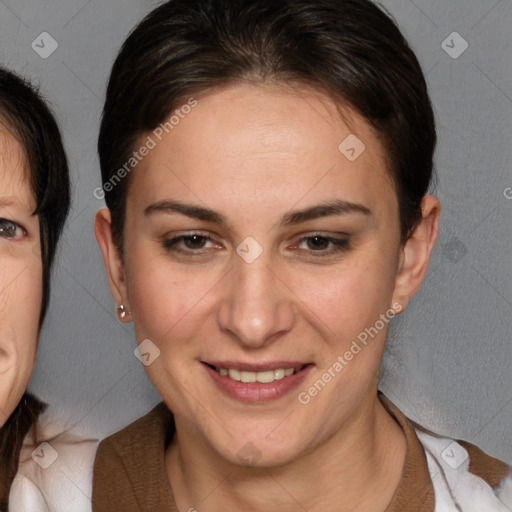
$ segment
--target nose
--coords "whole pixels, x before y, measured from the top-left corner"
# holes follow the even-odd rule
[[[239,257],[235,255],[234,267],[226,283],[226,288],[218,309],[217,319],[220,330],[235,338],[238,342],[247,348],[255,349],[264,347],[292,329],[296,318],[296,308],[293,301],[293,294],[276,271],[271,268],[269,259],[263,255],[254,262],[248,263]]]

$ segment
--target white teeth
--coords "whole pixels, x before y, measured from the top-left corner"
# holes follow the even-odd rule
[[[268,370],[270,371],[263,371],[259,372],[256,374],[256,378],[257,382],[262,383],[270,383],[274,381],[275,379],[273,370]]]
[[[280,380],[293,374],[295,370],[294,368],[283,368],[257,372],[243,371],[232,369],[218,368],[217,366],[216,370],[220,375],[228,377],[233,380],[246,383],[251,383],[255,382],[264,383],[270,383],[276,380]]]
[[[275,370],[274,371],[274,379],[276,380],[280,380],[284,378],[285,376],[285,370],[283,369],[277,369]]]
[[[241,381],[245,383],[254,382],[256,382],[257,375],[255,372],[241,371],[240,374]]]
[[[236,381],[240,381],[241,379],[240,371],[238,370],[233,369],[229,369],[228,373],[229,377],[230,378]]]

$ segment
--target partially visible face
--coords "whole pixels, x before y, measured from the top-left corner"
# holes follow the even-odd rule
[[[39,222],[37,216],[32,215],[36,205],[30,186],[26,160],[22,147],[12,135],[0,124],[0,427],[4,424],[14,410],[26,390],[33,370],[37,346],[38,330],[42,296],[42,267],[40,255]]]
[[[182,426],[224,458],[236,463],[248,456],[262,464],[277,465],[300,457],[334,435],[364,406],[370,411],[375,399],[379,368],[393,303],[398,299],[396,287],[401,251],[397,196],[384,163],[384,152],[373,130],[361,117],[347,110],[348,127],[333,102],[315,91],[301,90],[301,96],[284,87],[238,85],[198,98],[198,105],[160,141],[151,133],[156,145],[134,170],[127,198],[124,244],[125,262],[117,298],[131,311],[139,344],[146,339],[146,360],[154,358],[153,344],[161,355],[146,367],[149,377]],[[353,346],[354,340],[372,326],[365,345]],[[339,145],[352,133],[365,147],[352,138],[339,149]],[[142,146],[148,141],[146,133],[138,142]]]

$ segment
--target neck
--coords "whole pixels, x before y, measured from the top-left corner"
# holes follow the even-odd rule
[[[329,510],[370,512],[385,511],[391,500],[401,478],[406,452],[405,436],[400,427],[382,405],[375,394],[367,403],[362,403],[350,421],[312,451],[283,466],[267,468],[245,468],[232,464],[204,447],[195,436],[181,435],[185,431],[176,421],[177,433],[166,453],[166,466],[178,508],[185,511],[198,509],[210,512],[218,512],[228,510],[244,510],[250,512],[258,512],[272,508],[284,512],[302,510],[310,512]]]

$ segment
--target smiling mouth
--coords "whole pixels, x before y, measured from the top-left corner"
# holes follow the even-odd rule
[[[215,370],[220,375],[234,381],[245,383],[259,383],[266,384],[281,380],[299,372],[309,365],[305,364],[297,367],[269,369],[255,372],[253,371],[248,371],[232,368],[225,368],[208,364],[206,365]]]

